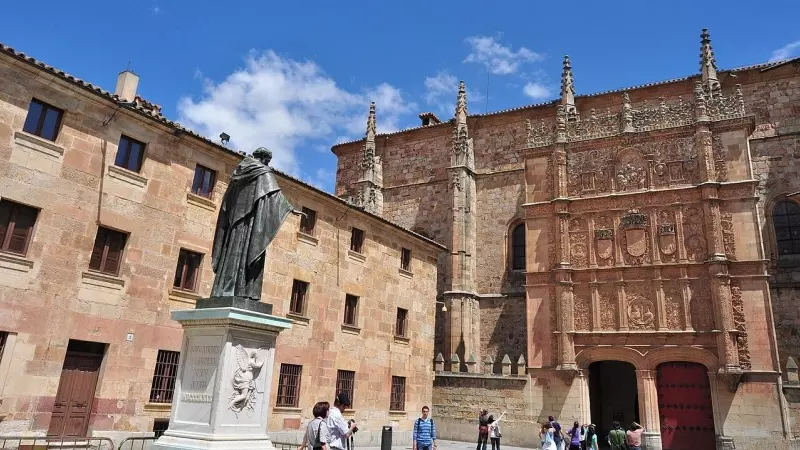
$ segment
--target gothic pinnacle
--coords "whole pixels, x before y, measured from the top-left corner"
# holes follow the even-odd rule
[[[375,102],[371,102],[369,110],[369,113],[367,121],[366,133],[366,137],[368,141],[373,141],[374,143],[376,131],[376,111]]]
[[[717,87],[719,83],[717,76],[717,69],[715,57],[708,30],[704,28],[701,33],[701,42],[700,65],[702,80],[703,84],[711,88]]]
[[[457,102],[455,112],[455,117],[457,122],[466,122],[467,112],[467,101],[465,84],[463,80],[459,84]]]
[[[571,63],[569,56],[565,54],[563,62],[563,67],[561,81],[561,104],[567,106],[574,106],[574,95],[575,91],[574,86],[574,81]]]

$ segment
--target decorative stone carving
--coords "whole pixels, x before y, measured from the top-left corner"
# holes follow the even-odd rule
[[[578,196],[585,192],[604,192],[610,190],[610,173],[609,169],[611,158],[611,152],[607,150],[590,150],[592,151],[572,152],[567,154],[568,182],[569,195],[574,196]]]
[[[618,320],[619,315],[618,308],[618,301],[616,292],[612,286],[608,285],[605,285],[598,290],[598,292],[600,299],[600,328],[603,330],[617,330],[619,325]]]
[[[452,185],[454,190],[461,191],[463,188],[461,180],[461,174],[457,171],[452,173]]]
[[[704,216],[702,208],[698,206],[693,205],[686,208],[684,212],[683,211],[685,244],[688,261],[700,262],[705,260],[707,256],[707,247],[704,229]]]
[[[681,291],[679,286],[674,283],[669,283],[664,285],[664,302],[665,318],[666,325],[669,330],[683,330],[683,300]]]
[[[740,365],[743,370],[751,370],[751,361],[748,342],[748,337],[746,323],[746,316],[744,308],[741,289],[737,282],[732,282],[730,286],[734,325],[737,332],[736,339],[737,352]]]
[[[613,224],[610,217],[606,216],[598,216],[595,220],[595,244],[597,264],[602,267],[609,266],[614,264],[614,247]]]
[[[650,262],[649,247],[649,243],[647,227],[648,222],[646,214],[640,213],[637,209],[632,209],[626,215],[621,218],[621,227],[624,232],[625,251],[625,262],[630,265],[642,265]]]
[[[726,257],[730,260],[735,261],[737,260],[736,255],[735,236],[733,224],[732,214],[728,212],[721,212],[720,217],[724,250]]]
[[[643,153],[652,157],[655,162],[653,171],[655,178],[654,182],[658,187],[697,182],[698,176],[697,170],[698,166],[697,155],[693,136],[671,140],[650,142],[642,145]]]
[[[691,296],[690,300],[692,323],[693,328],[697,331],[711,331],[714,327],[714,312],[711,297],[710,282],[707,280],[693,280],[690,285]]]
[[[618,159],[616,174],[616,190],[621,191],[643,189],[647,188],[647,161],[643,158],[642,154],[639,150],[631,148],[621,152]]]
[[[628,303],[627,307],[628,323],[630,329],[639,330],[650,330],[655,329],[655,306],[653,302],[638,292],[626,292],[626,296]]]
[[[721,137],[715,134],[712,138],[712,150],[717,181],[722,182],[728,181],[727,162],[728,152],[722,141]]]
[[[675,220],[673,212],[669,210],[661,210],[658,215],[658,239],[662,262],[671,262],[676,260],[677,241],[676,232]]]
[[[579,218],[575,218],[570,221],[569,229],[570,259],[571,265],[576,268],[583,268],[588,266],[588,233],[585,221]]]
[[[555,131],[555,125],[552,123],[546,123],[544,119],[535,125],[532,125],[530,119],[526,119],[526,139],[528,148],[535,148],[548,146],[552,144],[553,142]]]
[[[651,105],[645,100],[639,108],[631,110],[631,123],[635,131],[640,132],[684,126],[692,124],[694,120],[694,106],[688,102],[684,102],[683,98],[679,97],[676,102],[667,103],[664,97],[660,97],[657,104]]]
[[[237,415],[246,409],[249,415],[255,410],[256,394],[256,381],[259,376],[268,356],[268,350],[264,349],[255,350],[248,352],[239,344],[235,348],[237,367],[232,379],[233,392],[229,400],[229,409],[233,411]]]
[[[586,331],[590,330],[591,318],[591,297],[588,289],[584,288],[578,289],[577,287],[573,295],[574,309],[574,327],[576,331]]]
[[[574,122],[568,123],[567,132],[567,140],[570,142],[576,142],[612,136],[617,135],[620,130],[620,117],[619,113],[612,113],[609,108],[605,113],[598,114],[595,109],[591,109],[588,116],[582,119],[579,115]]]

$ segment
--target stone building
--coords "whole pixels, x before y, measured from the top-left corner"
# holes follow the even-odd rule
[[[230,173],[243,155],[201,137],[162,116],[160,108],[136,95],[138,77],[129,71],[121,74],[114,94],[0,45],[0,435],[104,436],[113,437],[161,430],[166,427],[181,342],[181,328],[169,318],[172,310],[189,308],[211,289],[210,251],[218,207]],[[381,426],[393,422],[402,431],[410,429],[409,415],[431,401],[437,259],[443,246],[280,172],[276,180],[294,207],[307,213],[308,220],[292,214],[268,249],[263,299],[274,305],[274,314],[290,317],[295,324],[278,338],[269,430],[277,441],[298,440],[315,401],[333,399],[336,390],[351,392],[355,418],[362,423],[358,438],[363,444],[379,438]],[[374,135],[373,119],[368,132]]]
[[[560,100],[488,114],[468,114],[464,83],[459,86],[454,118],[445,122],[423,113],[421,127],[332,147],[338,158],[337,196],[352,198],[368,210],[450,247],[439,260],[438,293],[447,310],[437,312],[434,411],[442,438],[474,437],[478,408],[485,406],[496,415],[505,412],[504,440],[513,445],[539,445],[536,425],[553,414],[565,424],[594,422],[604,436],[613,420],[644,425],[646,448],[743,449],[797,445],[800,429],[796,357],[800,356],[800,298],[797,287],[800,252],[800,206],[797,156],[800,152],[800,58],[718,71],[708,32],[702,31],[699,73],[683,78],[590,95],[576,95],[574,78],[580,77],[568,57],[564,58]]]

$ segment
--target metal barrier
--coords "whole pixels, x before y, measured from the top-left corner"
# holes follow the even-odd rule
[[[123,440],[117,448],[117,450],[149,450],[154,442],[156,441],[157,437],[153,436],[148,437],[129,437]]]
[[[273,441],[272,443],[275,448],[279,450],[295,450],[299,448],[300,448],[300,444],[283,443],[275,442]]]
[[[108,438],[98,437],[76,438],[44,437],[16,436],[0,436],[0,449],[31,450],[69,449],[102,450],[115,450],[114,442]]]

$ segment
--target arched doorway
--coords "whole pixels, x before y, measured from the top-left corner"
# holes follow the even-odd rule
[[[616,361],[596,361],[589,366],[589,393],[591,409],[591,421],[596,425],[598,434],[598,442],[603,449],[608,446],[606,437],[611,429],[612,422],[616,420],[625,428],[632,422],[640,422],[637,381],[635,367],[628,362]]]
[[[668,362],[660,364],[657,368],[657,389],[663,450],[715,450],[716,440],[709,376],[706,367],[700,364],[688,362]]]

